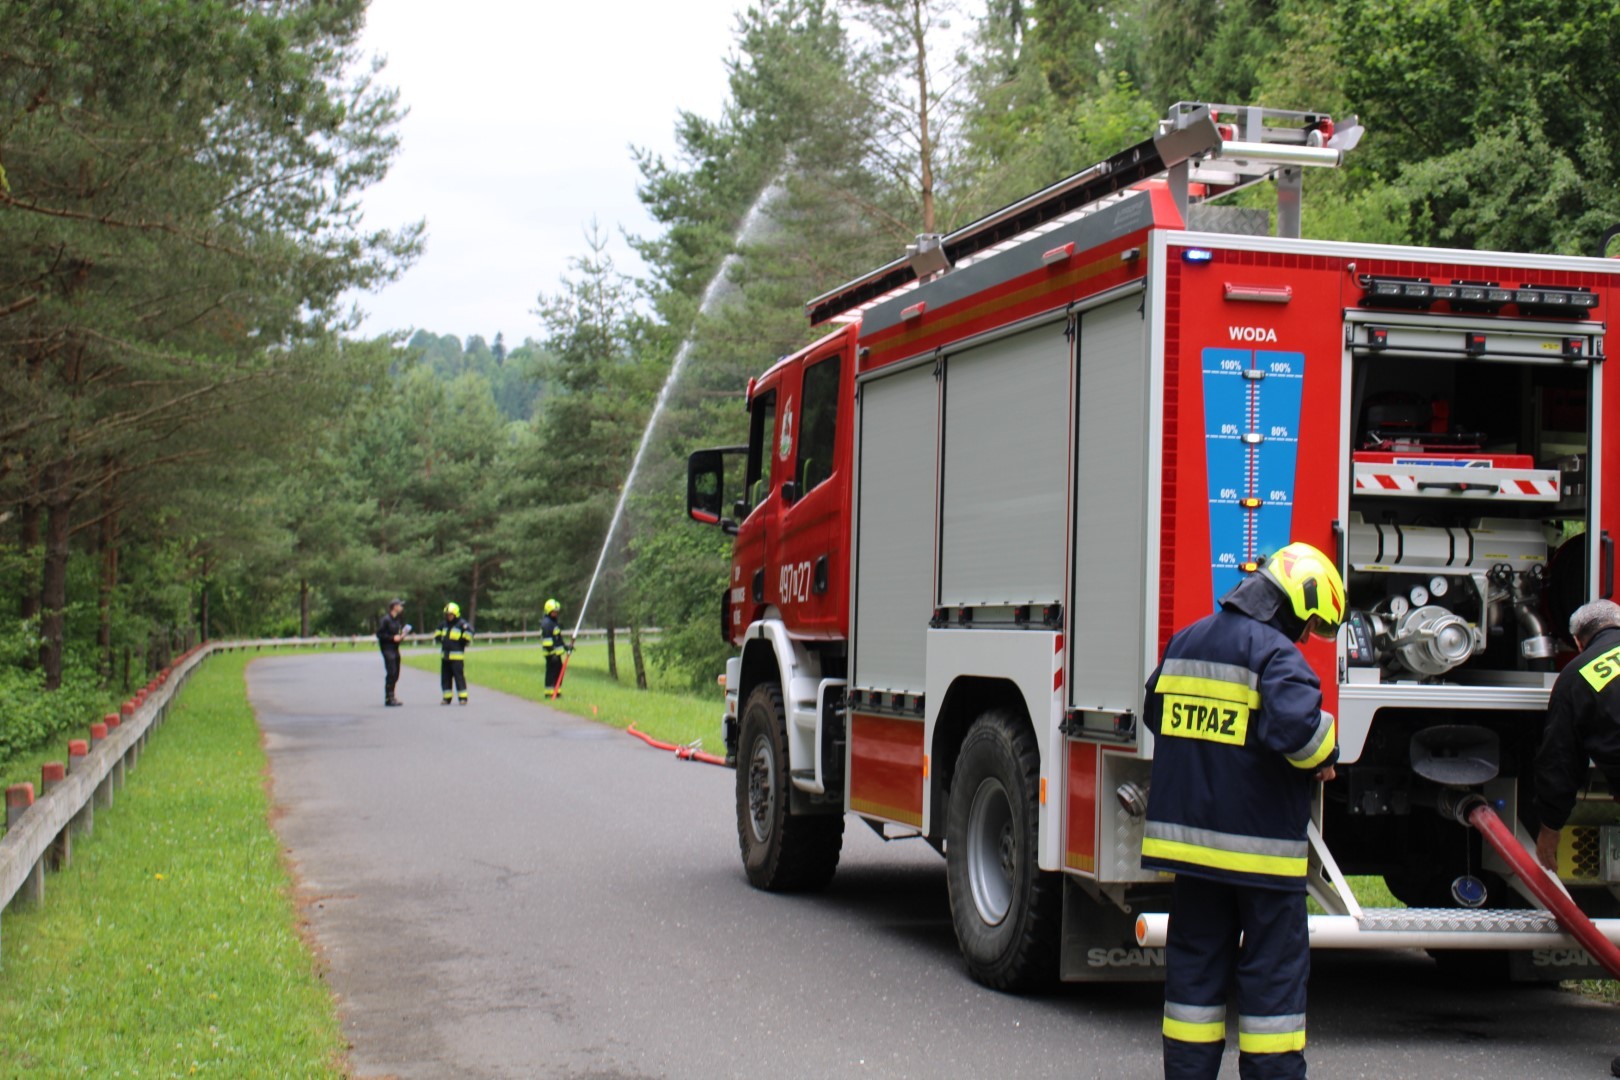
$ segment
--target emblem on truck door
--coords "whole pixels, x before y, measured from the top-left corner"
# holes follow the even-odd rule
[[[784,461],[788,460],[791,454],[793,437],[792,433],[794,416],[792,399],[790,396],[785,404],[778,450],[778,457]]]

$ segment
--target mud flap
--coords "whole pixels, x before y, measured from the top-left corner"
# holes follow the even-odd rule
[[[1609,979],[1610,975],[1602,966],[1594,962],[1585,949],[1577,946],[1527,950],[1515,950],[1508,953],[1509,976],[1513,982],[1557,982],[1565,980]]]
[[[1060,976],[1064,982],[1157,982],[1164,980],[1165,948],[1144,948],[1137,945],[1135,938],[1135,915],[1123,911],[1111,901],[1094,899],[1073,877],[1066,877],[1064,883],[1063,917]],[[1160,896],[1133,897],[1133,906],[1141,910],[1168,910],[1169,893]]]

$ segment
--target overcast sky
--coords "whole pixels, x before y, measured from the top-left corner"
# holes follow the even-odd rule
[[[415,328],[459,336],[504,334],[509,346],[541,333],[533,312],[538,294],[554,292],[569,258],[585,251],[584,233],[593,217],[613,239],[612,252],[620,268],[637,273],[640,264],[619,236],[622,230],[649,235],[656,230],[636,199],[637,171],[629,155],[632,144],[670,155],[677,108],[715,118],[726,97],[724,58],[732,51],[733,12],[742,0],[610,0],[600,3],[566,3],[548,0],[372,0],[362,45],[387,59],[382,81],[398,88],[410,114],[400,127],[404,145],[387,178],[364,199],[367,226],[383,227],[426,217],[427,251],[397,283],[357,300],[365,313],[364,334]]]

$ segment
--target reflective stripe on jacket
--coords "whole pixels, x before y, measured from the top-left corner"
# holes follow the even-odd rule
[[[450,660],[463,660],[465,649],[472,641],[472,632],[469,624],[463,619],[459,617],[453,621],[440,626],[435,632],[434,637],[442,649],[444,658]]]
[[[1303,890],[1308,850],[1306,835],[1315,771],[1338,760],[1332,717],[1322,711],[1319,681],[1294,643],[1273,626],[1225,608],[1181,630],[1170,640],[1164,659],[1147,684],[1144,723],[1155,735],[1153,771],[1142,851],[1143,867],[1280,889]]]

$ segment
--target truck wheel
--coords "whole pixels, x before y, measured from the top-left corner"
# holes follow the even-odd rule
[[[1053,983],[1058,969],[1061,922],[1062,875],[1038,869],[1039,753],[1032,731],[1011,714],[995,709],[977,719],[964,739],[950,791],[946,832],[947,882],[956,937],[974,979],[998,990],[1031,990]]]
[[[790,780],[786,743],[786,715],[779,683],[765,682],[753,688],[742,713],[736,772],[736,802],[739,844],[748,880],[754,887],[770,891],[809,891],[823,888],[831,880],[839,860],[844,824],[843,814],[794,815],[790,811]]]

